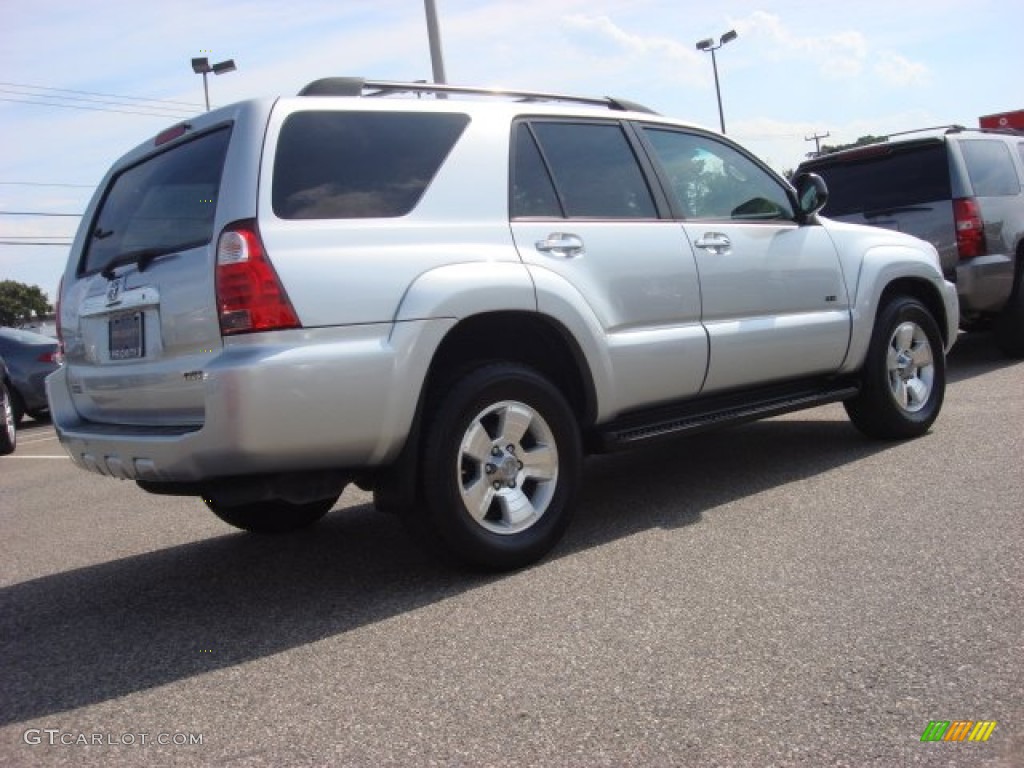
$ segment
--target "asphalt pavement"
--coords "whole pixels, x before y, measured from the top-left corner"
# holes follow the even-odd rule
[[[1024,363],[1002,360],[984,337],[965,337],[953,351],[945,407],[930,435],[906,443],[878,443],[859,436],[836,405],[587,462],[581,505],[564,543],[542,563],[514,575],[482,576],[449,570],[424,555],[394,518],[374,511],[366,494],[349,488],[334,511],[313,529],[276,539],[239,533],[214,518],[198,500],[149,496],[131,484],[90,475],[69,464],[48,425],[26,422],[17,453],[0,461],[0,766],[539,766],[591,768],[627,766],[1024,766]],[[987,741],[920,741],[932,721],[996,722]]]

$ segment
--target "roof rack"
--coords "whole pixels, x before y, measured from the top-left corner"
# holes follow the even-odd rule
[[[897,136],[901,136],[916,133],[932,131],[943,131],[948,134],[961,132],[968,129],[965,126],[957,124],[949,124],[947,125],[941,125],[896,132],[886,135],[886,139]]]
[[[442,98],[452,95],[474,95],[509,98],[524,102],[556,101],[591,105],[619,111],[631,111],[657,114],[654,110],[632,101],[610,97],[587,97],[541,92],[495,89],[421,82],[375,81],[357,77],[330,77],[316,80],[308,84],[299,92],[298,96],[322,96],[375,97],[402,93],[429,94]]]

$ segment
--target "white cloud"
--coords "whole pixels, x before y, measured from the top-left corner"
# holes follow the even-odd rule
[[[890,53],[881,55],[874,65],[874,71],[883,81],[892,86],[901,87],[924,85],[930,82],[930,73],[927,67],[920,63],[911,61],[902,56]]]

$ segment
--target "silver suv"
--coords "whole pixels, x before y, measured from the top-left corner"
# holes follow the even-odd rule
[[[349,481],[373,491],[377,507],[400,513],[419,538],[466,564],[495,569],[518,568],[543,556],[563,534],[575,503],[584,455],[842,400],[858,428],[879,438],[909,438],[928,431],[944,400],[945,358],[959,321],[954,287],[943,279],[934,247],[908,235],[824,220],[815,215],[827,197],[821,179],[805,175],[794,188],[739,146],[721,136],[617,100],[330,78],[307,87],[299,97],[248,101],[216,110],[165,131],[116,162],[88,206],[63,278],[59,314],[66,364],[47,381],[53,420],[67,453],[84,470],[135,481],[148,492],[200,496],[218,517],[245,530],[276,533],[310,525],[330,510]]]
[[[820,174],[828,184],[830,196],[823,213],[835,219],[895,229],[926,239],[937,247],[946,277],[957,284],[963,327],[968,330],[995,328],[995,340],[1006,356],[1024,357],[1024,141],[1024,132],[984,130],[953,127],[896,134],[884,141],[818,157],[801,164],[799,171]]]

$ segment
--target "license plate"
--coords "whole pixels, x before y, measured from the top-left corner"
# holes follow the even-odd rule
[[[141,358],[144,354],[144,316],[142,312],[118,315],[109,320],[109,343],[110,359],[120,361]]]

